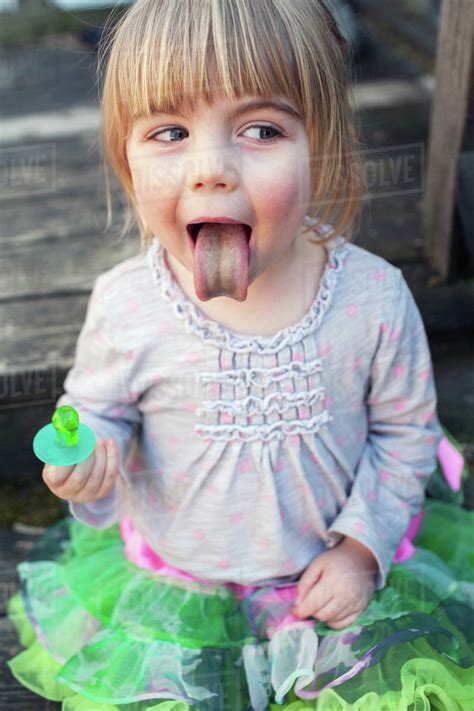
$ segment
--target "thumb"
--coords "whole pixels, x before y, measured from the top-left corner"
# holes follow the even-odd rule
[[[304,572],[297,585],[295,604],[297,605],[302,602],[308,592],[318,581],[322,572],[322,563],[321,556],[319,556],[313,560]]]

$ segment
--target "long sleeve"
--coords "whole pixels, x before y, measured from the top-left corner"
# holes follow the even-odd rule
[[[399,297],[385,323],[381,324],[380,336],[370,373],[367,398],[368,435],[366,445],[358,463],[351,491],[346,502],[329,529],[330,548],[340,541],[341,534],[354,538],[371,550],[378,563],[376,589],[383,588],[394,556],[412,517],[420,511],[424,501],[426,484],[435,467],[437,448],[442,435],[436,409],[437,405],[431,358],[423,321],[410,291],[400,271],[398,289]]]
[[[64,382],[65,391],[55,406],[70,405],[78,411],[80,422],[90,427],[93,431],[97,439],[114,438],[118,445],[120,453],[120,473],[122,471],[127,452],[137,426],[142,421],[137,406],[128,390],[130,362],[126,352],[120,352],[114,345],[108,324],[101,294],[103,283],[101,274],[96,280],[89,301],[85,320],[77,341],[74,364],[68,373]],[[113,492],[108,497],[87,504],[69,503],[69,510],[76,519],[93,527],[104,528],[111,526],[119,520],[120,487],[125,483],[119,475]]]

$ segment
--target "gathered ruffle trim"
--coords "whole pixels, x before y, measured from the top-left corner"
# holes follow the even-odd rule
[[[165,260],[164,248],[156,235],[151,242],[147,256],[152,275],[161,290],[162,296],[171,306],[176,316],[184,321],[187,332],[196,334],[204,341],[235,352],[253,352],[259,354],[273,354],[288,346],[299,342],[318,328],[331,303],[340,273],[344,265],[347,252],[347,244],[345,236],[339,236],[327,244],[328,256],[316,297],[304,317],[296,324],[281,330],[273,336],[246,336],[237,333],[212,320],[208,319],[184,293],[174,278]]]

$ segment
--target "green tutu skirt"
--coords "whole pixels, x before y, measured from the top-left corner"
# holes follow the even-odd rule
[[[9,599],[7,612],[25,649],[7,662],[12,674],[23,685],[45,699],[62,702],[62,711],[275,711],[279,709],[333,711],[474,711],[474,562],[473,533],[474,513],[462,508],[463,488],[455,492],[448,486],[438,467],[429,484],[422,523],[415,540],[416,549],[409,559],[392,564],[384,589],[375,592],[369,606],[351,626],[337,631],[312,618],[274,627],[294,604],[267,585],[242,598],[225,585],[182,579],[134,565],[124,554],[124,544],[118,524],[106,529],[93,529],[68,516],[46,530],[18,569],[21,589]]]

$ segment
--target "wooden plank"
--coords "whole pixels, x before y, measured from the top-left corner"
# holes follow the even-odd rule
[[[438,272],[442,283],[450,276],[455,193],[458,159],[462,141],[469,96],[470,80],[472,73],[472,47],[474,36],[474,3],[470,0],[443,0],[438,48],[435,70],[436,88],[434,97],[428,155],[427,188],[424,209],[423,229],[425,254],[432,267]]]
[[[95,231],[65,238],[60,236],[45,238],[32,242],[26,242],[3,246],[0,258],[0,272],[2,276],[0,287],[0,300],[20,299],[29,296],[51,295],[55,293],[59,296],[73,292],[90,292],[95,278],[113,265],[139,253],[138,240],[124,240],[113,243],[106,237],[100,238]],[[59,300],[57,307],[62,308]]]

